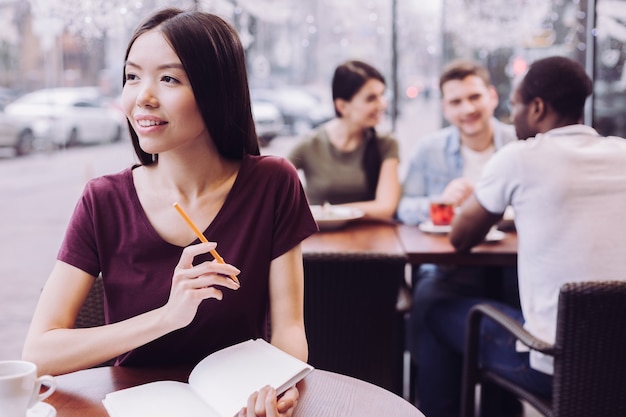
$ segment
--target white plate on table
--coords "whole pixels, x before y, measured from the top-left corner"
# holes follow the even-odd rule
[[[364,214],[362,210],[356,208],[343,206],[342,207],[329,205],[313,205],[310,207],[314,218],[316,221],[320,230],[329,230],[341,228],[349,222],[360,218],[364,216]]]
[[[486,242],[496,242],[500,241],[504,239],[506,235],[503,231],[501,231],[494,227],[492,227],[485,237],[484,240]]]
[[[55,408],[51,405],[44,402],[40,402],[27,410],[26,417],[56,417],[57,413]]]
[[[439,234],[446,234],[450,232],[453,226],[449,225],[434,225],[430,220],[419,223],[418,228],[422,231],[426,233]]]
[[[452,227],[451,225],[434,225],[431,221],[427,221],[421,223],[418,225],[419,229],[426,233],[439,234],[447,234],[451,231]],[[506,235],[505,233],[493,227],[487,234],[484,239],[485,242],[496,242],[500,241],[504,239]]]

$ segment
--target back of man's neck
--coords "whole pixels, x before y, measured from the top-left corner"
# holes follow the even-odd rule
[[[563,127],[575,125],[582,124],[582,120],[578,120],[568,117],[561,116],[554,114],[554,115],[547,117],[544,122],[540,124],[538,129],[540,133],[544,133],[551,130]]]

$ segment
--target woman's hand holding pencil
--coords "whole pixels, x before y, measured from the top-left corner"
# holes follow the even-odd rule
[[[193,231],[201,242],[208,243],[209,241],[197,227],[190,218],[187,214],[176,201],[173,205],[178,212],[188,225]],[[211,249],[210,252],[217,262],[223,264],[226,262],[224,260],[215,249]],[[230,277],[235,283],[240,284],[240,283],[236,275],[230,275]]]

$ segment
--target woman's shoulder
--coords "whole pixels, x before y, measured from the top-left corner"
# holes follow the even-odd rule
[[[308,161],[312,161],[327,153],[331,145],[330,146],[327,129],[322,125],[308,132],[299,138],[297,143],[288,154],[288,158],[296,167],[301,168],[303,164],[306,165]]]
[[[298,139],[298,145],[295,147],[308,148],[318,146],[323,143],[328,143],[328,132],[324,124],[320,126],[305,133]]]
[[[377,132],[376,134],[376,138],[379,142],[380,143],[392,145],[396,144],[397,146],[398,142],[395,136],[392,132],[382,132],[384,133]]]
[[[132,183],[132,167],[128,167],[121,171],[116,173],[108,174],[93,178],[88,181],[85,187],[85,194],[96,194],[100,195],[105,194],[118,194],[123,190],[127,190]]]
[[[248,175],[257,175],[261,173],[266,174],[271,174],[288,173],[286,174],[297,173],[294,167],[285,157],[274,155],[248,155],[244,163],[244,166]]]
[[[296,168],[286,159],[280,156],[267,155],[259,156],[252,156],[250,155],[245,157],[240,170],[234,187],[237,189],[237,194],[247,199],[262,197],[265,198],[275,195],[283,195],[295,187],[300,186],[300,180]]]
[[[392,132],[378,133],[377,131],[376,138],[377,142],[380,150],[384,157],[389,158],[399,158],[399,144]]]

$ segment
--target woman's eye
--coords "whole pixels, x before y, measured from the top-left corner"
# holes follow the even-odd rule
[[[167,83],[177,83],[178,81],[178,80],[170,76],[163,76],[162,80]]]
[[[137,76],[136,75],[131,73],[127,73],[126,76],[126,80],[129,81],[137,79]]]

